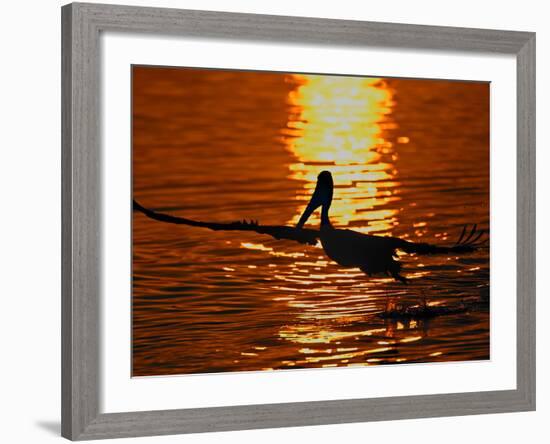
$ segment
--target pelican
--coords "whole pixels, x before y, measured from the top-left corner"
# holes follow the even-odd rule
[[[396,260],[396,251],[400,250],[407,253],[426,254],[461,253],[471,252],[485,244],[489,240],[479,241],[484,231],[477,231],[477,225],[473,225],[472,229],[467,234],[467,226],[463,227],[462,234],[453,246],[440,246],[424,243],[417,243],[394,237],[369,235],[350,230],[333,228],[329,218],[329,210],[332,202],[334,186],[330,171],[323,171],[318,175],[316,187],[308,204],[295,227],[287,226],[261,225],[256,221],[241,221],[225,223],[215,222],[203,222],[158,212],[144,207],[133,199],[133,209],[142,213],[147,217],[161,222],[199,227],[217,231],[250,231],[271,236],[276,239],[287,239],[314,246],[320,240],[326,255],[335,262],[344,267],[358,268],[369,276],[382,273],[392,277],[396,280],[406,284],[409,280],[400,274],[402,265]],[[319,230],[303,227],[313,212],[321,206],[321,224]]]
[[[329,258],[343,267],[349,267],[358,268],[369,276],[376,274],[384,273],[403,283],[407,283],[408,279],[400,274],[401,265],[396,259],[396,250],[401,250],[409,253],[430,254],[454,252],[469,252],[481,245],[478,241],[484,232],[478,232],[474,238],[477,228],[475,224],[469,234],[465,239],[466,227],[464,227],[461,237],[453,247],[443,247],[422,243],[410,242],[396,237],[368,235],[351,230],[334,228],[330,222],[329,211],[333,196],[334,185],[332,176],[329,171],[323,171],[318,175],[316,187],[296,227],[300,231],[308,219],[317,208],[321,207],[321,221],[319,233],[319,237],[324,251]]]

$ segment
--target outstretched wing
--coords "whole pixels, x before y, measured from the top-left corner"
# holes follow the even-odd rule
[[[477,230],[477,224],[474,224],[470,230],[468,230],[468,225],[465,225],[460,236],[455,244],[451,246],[441,246],[425,243],[417,243],[398,239],[399,242],[396,243],[396,248],[404,251],[408,253],[427,254],[465,253],[475,251],[475,250],[484,246],[488,243],[489,239],[488,237],[484,238],[484,235],[488,234],[488,231],[484,230]]]
[[[207,222],[197,221],[154,211],[146,208],[141,205],[135,200],[133,200],[133,209],[142,213],[146,216],[154,220],[174,224],[186,225],[205,228],[216,231],[250,231],[271,236],[276,239],[284,239],[296,241],[305,244],[315,245],[319,237],[320,231],[311,229],[299,229],[287,226],[277,226],[261,225],[254,221],[239,221],[227,223]]]

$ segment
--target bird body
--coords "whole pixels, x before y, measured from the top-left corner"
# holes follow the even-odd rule
[[[320,240],[324,251],[329,258],[343,267],[348,267],[359,268],[369,276],[374,274],[385,273],[392,275],[394,278],[404,282],[406,279],[398,274],[401,269],[401,265],[395,258],[396,250],[401,242],[401,239],[390,237],[369,235],[346,229],[337,229],[330,227],[322,227],[320,231]]]
[[[374,260],[385,252],[395,251],[394,238],[368,235],[354,231],[345,229],[336,229],[331,227],[329,228],[321,228],[320,233],[320,240],[323,248],[328,257],[337,263],[345,267],[358,267]]]

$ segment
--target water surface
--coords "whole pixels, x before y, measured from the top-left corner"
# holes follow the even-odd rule
[[[467,222],[489,229],[489,85],[485,83],[369,78],[146,67],[133,67],[133,194],[140,203],[156,210],[205,221],[259,220],[261,224],[296,224],[314,187],[317,174],[324,169],[331,171],[336,182],[331,217],[333,225],[372,234],[397,236],[418,241],[452,245]],[[320,248],[250,233],[209,231],[199,228],[164,224],[133,213],[133,376],[156,375],[489,359],[489,258],[487,249],[460,256],[401,256],[405,275],[412,280],[408,287],[385,277],[368,278],[357,269],[345,269],[329,260]],[[426,319],[385,319],[379,315],[387,309],[423,304],[469,308],[466,312]],[[319,217],[315,214],[307,224],[318,227]]]

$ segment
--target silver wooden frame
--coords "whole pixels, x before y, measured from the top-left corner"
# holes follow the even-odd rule
[[[75,3],[62,7],[62,381],[62,436],[75,440],[310,425],[535,410],[535,33],[276,16]],[[337,46],[368,46],[508,54],[517,56],[517,386],[515,390],[309,402],[118,413],[99,412],[100,238],[100,136],[100,57],[99,36],[102,31],[164,34],[246,40],[309,43]]]

